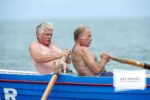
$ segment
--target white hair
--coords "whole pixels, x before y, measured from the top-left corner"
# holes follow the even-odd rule
[[[46,28],[53,30],[53,24],[50,22],[46,22],[39,24],[36,29],[36,34],[43,34],[43,30]]]

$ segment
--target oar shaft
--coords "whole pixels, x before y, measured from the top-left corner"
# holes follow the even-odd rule
[[[47,98],[51,91],[58,77],[58,75],[57,74],[53,74],[53,76],[52,76],[50,81],[41,99],[42,100],[47,100]]]
[[[146,64],[135,60],[126,59],[114,57],[109,57],[113,60],[121,63],[132,65],[141,67],[146,69],[150,69],[150,64]]]
[[[59,74],[59,70],[56,70],[56,71],[51,78],[49,82],[43,95],[41,99],[42,100],[47,100],[47,98],[49,95],[57,79]],[[60,64],[64,64],[63,65],[66,69],[66,62],[65,64],[66,58],[67,57],[63,56],[60,61],[61,61]],[[56,62],[54,62],[55,67],[56,66]]]

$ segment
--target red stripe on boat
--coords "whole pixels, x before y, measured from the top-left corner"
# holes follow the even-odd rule
[[[70,82],[56,82],[56,84],[61,85],[76,85],[89,86],[113,86],[113,84],[100,84],[88,83],[84,83]],[[21,80],[10,80],[0,79],[0,82],[12,82],[21,83],[25,83],[38,84],[48,84],[48,82],[35,81]],[[150,87],[150,84],[145,85],[148,87]]]

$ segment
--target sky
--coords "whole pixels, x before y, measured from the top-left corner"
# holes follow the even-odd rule
[[[115,18],[142,17],[150,17],[150,0],[0,0],[0,20],[7,20],[26,19],[40,19],[47,18],[45,19],[56,18],[61,19],[65,18],[65,19],[90,18]]]

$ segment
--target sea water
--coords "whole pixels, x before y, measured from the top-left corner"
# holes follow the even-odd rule
[[[32,71],[36,71],[36,70],[32,61],[29,54],[28,47],[31,42],[36,41],[36,37],[35,32],[36,27],[39,23],[47,21],[51,21],[54,25],[53,42],[55,44],[59,47],[64,50],[67,48],[72,49],[74,42],[73,37],[73,33],[76,27],[80,25],[89,25],[92,31],[92,42],[90,47],[92,52],[96,55],[99,60],[100,58],[100,54],[104,51],[116,57],[124,58],[128,58],[137,60],[141,62],[150,63],[150,19],[148,18],[133,18],[131,19],[64,19],[36,20],[6,20],[0,21],[0,69],[23,70]],[[113,69],[125,69],[132,70],[141,69],[139,68],[134,66],[123,64],[113,61],[109,61],[106,66],[107,71],[113,71]],[[74,70],[72,64],[69,65],[70,69]],[[147,71],[147,73],[150,73],[150,71]]]

